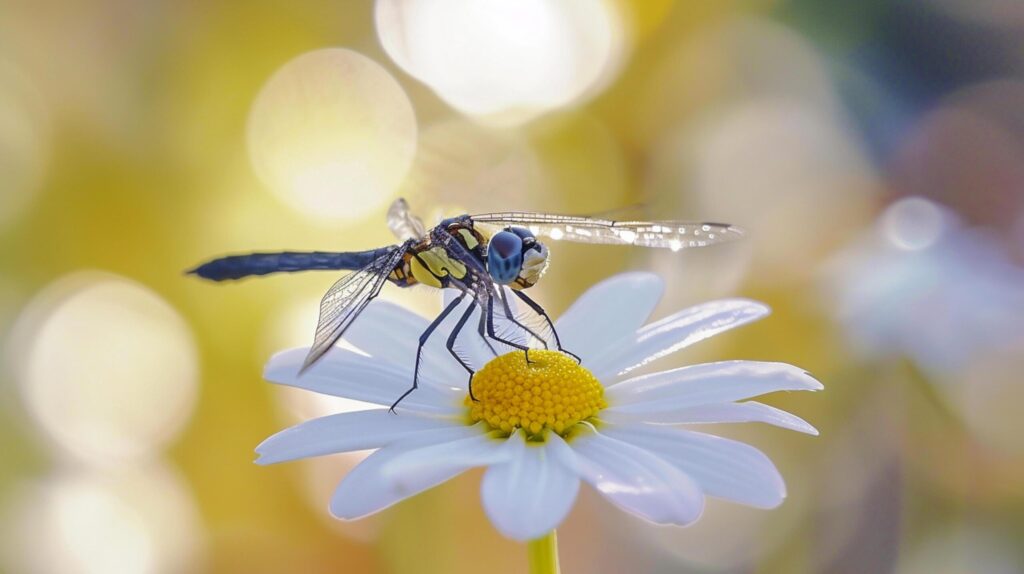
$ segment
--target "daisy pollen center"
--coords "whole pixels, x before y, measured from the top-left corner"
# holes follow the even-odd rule
[[[582,367],[572,358],[560,352],[544,350],[530,350],[530,364],[522,351],[513,352],[494,358],[472,377],[474,401],[467,395],[465,403],[469,408],[472,422],[484,421],[493,428],[509,433],[520,427],[532,435],[539,435],[545,428],[561,434],[577,423],[595,415],[607,405],[603,395],[603,387],[590,371]]]

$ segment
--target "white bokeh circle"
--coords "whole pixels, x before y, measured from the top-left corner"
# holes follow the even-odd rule
[[[403,88],[382,66],[355,51],[331,47],[306,53],[286,63],[265,84],[253,103],[248,120],[248,149],[253,167],[262,181],[285,202],[310,217],[329,220],[357,220],[389,205],[412,162],[416,150],[417,126],[413,108]]]
[[[901,199],[887,208],[880,219],[883,234],[890,243],[901,249],[912,251],[928,248],[938,240],[946,229],[946,218],[941,208],[928,199],[914,196]]]
[[[378,36],[387,54],[407,72],[429,86],[446,102],[463,113],[498,124],[519,124],[549,110],[565,106],[589,95],[606,85],[621,63],[625,45],[622,16],[610,0],[442,0],[377,0],[375,14]]]
[[[202,560],[202,529],[196,506],[181,477],[171,468],[155,460],[112,467],[101,469],[64,469],[48,477],[23,485],[5,510],[1,566],[17,572],[58,572],[66,574],[155,574],[197,571]]]
[[[30,416],[58,448],[58,453],[89,462],[124,460],[147,455],[170,441],[184,425],[192,411],[198,388],[198,359],[194,340],[184,320],[170,305],[150,289],[120,276],[84,270],[59,279],[36,295],[21,314],[9,339],[7,358],[14,363],[14,372]]]

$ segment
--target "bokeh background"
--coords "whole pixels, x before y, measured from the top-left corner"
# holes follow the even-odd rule
[[[345,455],[264,468],[252,465],[254,445],[297,420],[359,406],[263,383],[261,365],[276,350],[310,342],[318,298],[336,276],[313,273],[214,286],[181,274],[212,255],[257,249],[364,249],[391,243],[383,211],[399,195],[431,221],[444,214],[512,209],[725,221],[747,228],[748,239],[722,247],[675,253],[600,246],[552,245],[553,265],[535,294],[556,316],[593,282],[625,270],[655,270],[669,283],[658,315],[715,297],[745,295],[771,304],[773,316],[659,363],[659,367],[730,358],[779,360],[801,365],[826,383],[825,393],[772,396],[768,402],[799,414],[822,430],[817,438],[755,425],[715,430],[761,447],[775,460],[790,487],[786,504],[769,512],[712,501],[702,521],[687,529],[655,528],[615,510],[586,490],[559,534],[565,572],[1022,572],[1024,564],[1024,184],[1024,3],[1014,0],[729,0],[716,2],[599,0],[273,1],[0,0],[0,570],[13,573],[318,572],[523,572],[525,550],[498,535],[483,517],[473,472],[362,522],[337,523],[325,511],[332,487],[360,456]],[[386,289],[384,297],[430,315],[440,304],[433,292]]]

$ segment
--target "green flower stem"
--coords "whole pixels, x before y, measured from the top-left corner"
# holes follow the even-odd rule
[[[559,574],[560,571],[558,561],[556,533],[553,530],[544,537],[532,540],[528,542],[528,552],[529,570],[530,574]]]

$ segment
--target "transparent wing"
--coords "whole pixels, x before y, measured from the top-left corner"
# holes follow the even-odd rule
[[[305,371],[330,350],[371,300],[376,297],[391,272],[401,260],[407,248],[403,246],[397,246],[391,251],[376,259],[363,268],[348,275],[337,282],[330,288],[321,301],[319,319],[314,342],[305,360],[300,373]]]
[[[741,238],[743,233],[742,229],[726,224],[671,221],[617,221],[594,218],[523,212],[502,212],[469,216],[475,222],[498,227],[511,226],[527,227],[535,234],[555,239],[587,243],[629,245],[677,250],[685,248],[702,247]]]
[[[398,198],[391,205],[387,213],[387,219],[388,227],[392,232],[401,242],[410,239],[415,239],[419,240],[424,238],[426,234],[426,229],[422,221],[410,212],[407,202],[402,198]]]

